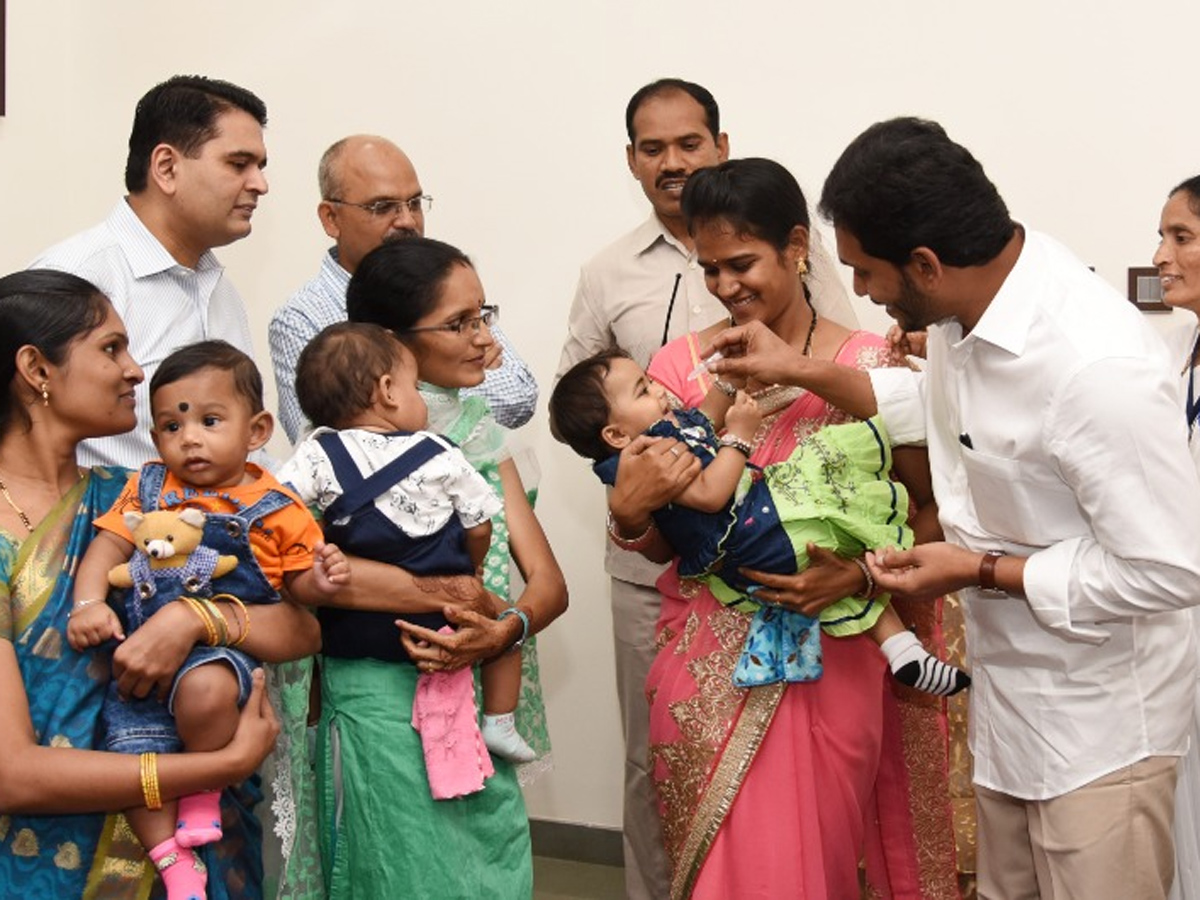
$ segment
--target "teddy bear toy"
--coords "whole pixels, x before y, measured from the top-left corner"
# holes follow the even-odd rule
[[[124,514],[124,522],[132,534],[135,550],[129,561],[110,570],[108,580],[112,586],[120,588],[135,588],[138,599],[145,601],[155,596],[159,585],[165,580],[175,581],[189,594],[207,594],[212,580],[227,574],[237,566],[237,556],[221,555],[202,544],[205,516],[202,511],[190,507],[141,513],[131,511]]]

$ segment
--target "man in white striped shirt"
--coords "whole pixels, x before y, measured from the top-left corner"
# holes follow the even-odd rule
[[[147,375],[137,392],[138,427],[126,434],[87,441],[80,448],[80,463],[137,467],[157,454],[150,440],[150,412],[147,386],[160,361],[179,346],[216,337],[254,355],[244,302],[210,250],[248,236],[257,201],[269,188],[263,172],[267,159],[263,136],[267,115],[264,103],[252,93],[231,83],[199,76],[176,76],[153,88],[137,103],[124,179],[129,195],[119,201],[107,220],[43,252],[32,266],[69,271],[92,282],[109,297],[129,331],[131,352]]]

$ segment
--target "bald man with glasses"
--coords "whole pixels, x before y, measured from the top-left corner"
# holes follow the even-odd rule
[[[317,211],[325,233],[336,242],[324,255],[318,275],[299,289],[274,315],[267,330],[279,401],[279,418],[291,442],[296,443],[308,426],[295,395],[295,373],[300,352],[324,327],[347,320],[345,294],[350,278],[365,255],[386,241],[424,235],[426,214],[433,208],[433,198],[424,192],[410,159],[394,143],[374,135],[354,135],[335,142],[322,156],[317,173],[321,197]],[[518,428],[531,418],[538,397],[537,381],[499,328],[489,322],[494,339],[485,380],[479,387],[464,390],[463,394],[478,394],[488,401],[498,422],[508,428]]]

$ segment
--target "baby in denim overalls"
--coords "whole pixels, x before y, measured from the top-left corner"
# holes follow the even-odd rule
[[[249,356],[222,341],[206,341],[178,349],[165,359],[151,380],[152,438],[162,457],[131,476],[122,495],[96,523],[99,532],[80,564],[67,639],[77,651],[129,634],[162,607],[185,596],[209,598],[215,593],[230,595],[247,604],[278,603],[281,585],[297,600],[310,604],[330,596],[348,581],[349,567],[338,548],[324,544],[320,528],[297,496],[246,457],[270,440],[273,418],[263,409],[261,376]],[[233,604],[226,613],[209,603],[185,600],[204,621],[212,646],[196,645],[176,673],[166,705],[156,697],[122,700],[111,681],[102,716],[106,749],[128,753],[199,751],[221,748],[232,738],[258,662],[234,646],[249,632],[249,613]],[[161,873],[171,900],[205,896],[206,872],[190,848],[220,839],[219,791],[208,791],[163,804],[161,809],[126,809],[128,821]],[[135,585],[125,595],[120,612],[100,600],[107,595],[109,570],[131,558],[135,549],[124,513],[193,507],[205,513],[203,548],[238,559],[235,569],[215,581],[188,568],[149,569],[136,558],[130,563]]]

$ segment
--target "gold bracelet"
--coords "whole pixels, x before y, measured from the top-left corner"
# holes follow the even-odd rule
[[[140,755],[140,776],[144,802],[147,809],[155,812],[163,807],[158,779],[157,764],[157,752],[145,752]]]
[[[215,603],[207,597],[196,597],[196,601],[204,608],[213,622],[218,636],[212,646],[229,646],[229,633],[228,622]]]
[[[209,646],[216,646],[218,637],[215,623],[211,619],[208,613],[201,605],[197,599],[186,595],[181,595],[178,599],[183,602],[196,614],[204,626],[207,638],[207,642]]]
[[[229,602],[241,610],[240,631],[237,639],[229,643],[228,646],[233,647],[238,647],[244,642],[250,631],[250,619],[248,610],[244,602],[234,595],[222,593],[214,596],[213,601],[222,601]]]

